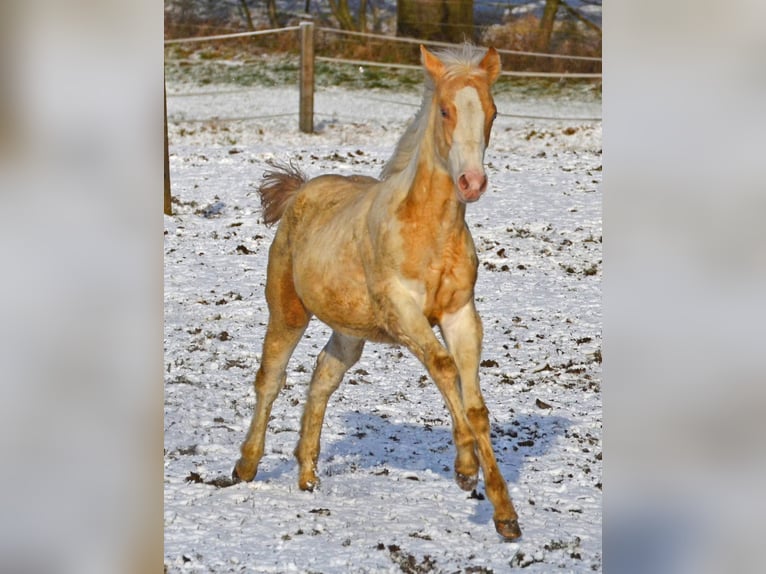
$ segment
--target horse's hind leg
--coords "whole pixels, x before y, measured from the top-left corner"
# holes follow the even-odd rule
[[[275,328],[270,320],[263,346],[262,361],[256,375],[254,384],[256,395],[255,410],[245,439],[240,449],[241,455],[235,466],[232,476],[234,480],[252,481],[257,471],[257,467],[264,452],[265,434],[273,403],[283,386],[286,378],[285,369],[291,354],[306,328],[293,329]]]
[[[308,324],[310,317],[294,290],[289,264],[282,264],[277,257],[271,257],[269,263],[269,271],[267,279],[266,294],[270,315],[263,346],[262,359],[255,378],[256,405],[249,429],[241,448],[241,455],[232,474],[232,479],[250,481],[255,477],[259,463],[264,451],[265,434],[273,402],[284,385],[286,376],[285,370],[290,357]],[[272,247],[272,255],[276,251]]]
[[[318,482],[316,475],[316,466],[320,448],[320,435],[327,404],[331,395],[338,387],[344,375],[351,366],[357,362],[363,350],[364,340],[350,337],[334,332],[327,344],[319,355],[309,388],[307,401],[302,419],[299,443],[295,451],[295,455],[299,463],[299,487],[303,490],[312,490]]]

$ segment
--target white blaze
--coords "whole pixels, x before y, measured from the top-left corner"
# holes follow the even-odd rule
[[[448,168],[453,181],[457,181],[458,177],[462,174],[470,171],[483,173],[483,161],[485,150],[484,130],[485,116],[477,91],[472,87],[464,87],[457,92],[454,101],[456,108],[457,122],[453,134],[453,140],[448,159]]]

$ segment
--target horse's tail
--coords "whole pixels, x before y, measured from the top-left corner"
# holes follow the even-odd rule
[[[261,184],[258,189],[261,200],[262,215],[264,223],[268,226],[275,224],[282,216],[289,202],[307,180],[305,175],[292,161],[284,162],[273,160],[268,160],[268,164],[273,168],[264,172]]]

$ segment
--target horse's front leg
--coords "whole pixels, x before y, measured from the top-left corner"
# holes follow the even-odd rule
[[[453,422],[453,437],[457,453],[455,464],[456,481],[463,490],[471,490],[477,485],[479,465],[475,452],[476,440],[464,408],[459,387],[459,372],[461,365],[437,339],[429,322],[423,314],[419,305],[411,297],[407,291],[403,290],[389,301],[387,328],[398,341],[406,346],[424,365],[443,396]],[[481,337],[479,324],[479,346]]]
[[[462,402],[477,449],[484,476],[486,493],[494,508],[494,520],[497,531],[505,538],[514,539],[521,535],[517,515],[508,492],[506,483],[498,467],[491,442],[489,416],[480,388],[478,374],[482,340],[482,325],[473,303],[470,302],[455,313],[443,316],[440,327],[449,350],[456,363],[460,375]],[[470,464],[464,468],[471,468]]]

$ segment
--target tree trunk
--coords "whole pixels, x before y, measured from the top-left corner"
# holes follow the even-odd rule
[[[548,53],[550,48],[550,41],[556,16],[559,6],[559,0],[546,0],[543,16],[540,22],[536,44],[536,52]]]
[[[473,38],[473,0],[433,0],[429,2],[423,2],[419,0],[397,0],[397,35],[458,43],[469,41]]]
[[[559,0],[560,6],[575,18],[600,35],[602,35],[602,29],[596,24],[583,15],[580,11],[570,6],[563,0]]]
[[[244,14],[246,20],[247,26],[249,31],[254,31],[254,27],[250,11],[248,6],[246,0],[240,0],[242,10]]]
[[[329,0],[330,8],[338,23],[341,29],[348,30],[357,30],[357,26],[351,14],[348,4],[348,0]]]
[[[277,13],[276,0],[267,0],[267,11],[270,24],[271,28],[279,28],[279,22]]]
[[[358,19],[357,17],[359,31],[363,32],[367,32],[367,22],[366,18],[367,6],[367,0],[360,0],[358,12]]]

